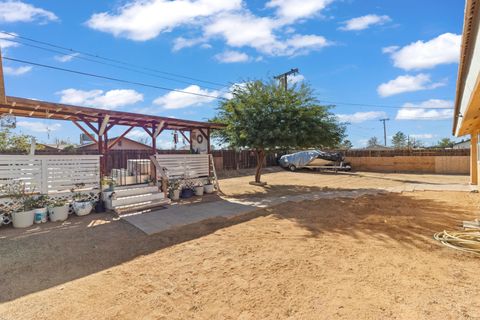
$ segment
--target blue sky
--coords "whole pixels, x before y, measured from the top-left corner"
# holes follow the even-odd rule
[[[400,130],[430,145],[443,137],[451,136],[451,121],[463,19],[464,2],[456,0],[435,1],[333,0],[270,0],[266,1],[216,0],[179,0],[65,1],[43,0],[39,1],[0,1],[0,30],[134,64],[216,83],[212,84],[183,78],[171,77],[188,83],[178,82],[84,61],[75,57],[39,50],[22,44],[14,46],[6,40],[1,41],[4,56],[126,79],[215,96],[228,96],[228,89],[234,84],[253,79],[265,79],[293,68],[299,68],[301,74],[292,80],[310,82],[320,102],[336,105],[334,111],[342,121],[347,121],[349,139],[358,147],[364,146],[367,139],[373,136],[383,139],[383,128],[379,118],[389,117],[388,136]],[[80,76],[9,61],[4,61],[7,95],[197,120],[206,120],[214,115],[218,100],[186,95]],[[79,130],[68,122],[17,118],[19,131],[37,136],[40,141],[52,143],[56,137],[78,142]],[[165,147],[171,146],[171,135],[165,132],[158,143]],[[141,130],[134,130],[131,137],[143,137]],[[110,136],[122,131],[118,127]]]

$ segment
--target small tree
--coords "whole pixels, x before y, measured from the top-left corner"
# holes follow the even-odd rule
[[[371,137],[367,142],[367,147],[374,147],[379,145],[379,141],[377,137]]]
[[[337,146],[344,137],[345,128],[329,110],[329,107],[319,105],[310,87],[305,84],[298,86],[291,86],[286,90],[274,82],[265,83],[261,81],[251,81],[242,86],[234,87],[231,99],[220,104],[217,115],[212,121],[226,124],[226,128],[217,132],[217,136],[221,142],[235,148],[252,148],[256,152],[257,164],[255,182],[260,184],[261,172],[266,153],[273,150],[307,148],[321,148]]]
[[[30,148],[31,142],[33,138],[32,136],[23,134],[17,134],[12,132],[7,128],[2,128],[0,131],[0,151],[28,151]],[[37,149],[41,149],[41,147],[37,145]]]
[[[406,147],[407,145],[407,137],[403,132],[399,131],[392,137],[392,145],[393,145],[395,149],[401,149]]]
[[[447,137],[446,137],[437,142],[437,143],[436,147],[441,148],[452,148],[455,143],[454,141]]]

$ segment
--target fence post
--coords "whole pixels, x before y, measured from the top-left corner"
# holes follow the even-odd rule
[[[41,164],[41,168],[40,187],[40,193],[43,194],[48,194],[48,167],[47,165],[48,159],[42,159],[40,160]]]

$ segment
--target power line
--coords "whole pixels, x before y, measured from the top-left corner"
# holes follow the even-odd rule
[[[388,118],[384,118],[379,120],[379,121],[383,122],[384,136],[384,145],[387,146],[387,141],[386,126],[386,121],[387,121],[391,120]]]
[[[65,47],[60,45],[48,42],[34,39],[29,37],[23,36],[13,33],[6,32],[1,30],[0,33],[1,33],[17,38],[48,46],[59,49],[74,53],[77,53],[94,58],[116,63],[119,64],[136,68],[168,75],[186,79],[199,82],[206,83],[223,87],[228,85],[220,83],[191,77],[179,74],[174,73],[151,68],[140,66],[124,61],[110,58],[95,54],[70,48]],[[8,39],[2,38],[6,40]]]
[[[448,110],[452,110],[455,108],[449,108],[429,107],[417,107],[409,106],[407,107],[401,106],[382,105],[368,104],[359,103],[343,102],[335,101],[319,99],[320,102],[325,103],[330,103],[336,105],[347,105],[365,107],[382,108],[401,109],[437,109]]]
[[[166,87],[149,84],[117,78],[79,71],[70,69],[62,68],[54,66],[42,64],[30,61],[18,59],[7,57],[3,57],[3,59],[11,61],[23,63],[32,65],[51,69],[61,71],[78,74],[86,76],[98,78],[113,81],[135,85],[163,90],[168,91],[176,92],[198,96],[211,98],[221,100],[227,100],[226,98],[204,94],[199,93],[195,93],[182,90],[174,89]]]
[[[76,55],[76,53],[70,54],[66,54],[63,52],[53,49],[51,49],[35,45],[16,40],[10,39],[0,38],[7,41],[21,44],[30,47],[58,54],[69,56],[73,58],[95,63],[108,66],[141,74],[143,74],[158,78],[191,85],[196,85],[198,84],[186,81],[172,78],[163,76],[139,70],[110,63],[104,62],[81,56],[81,54]],[[208,86],[202,85],[203,88],[207,88],[213,90],[220,90],[217,88],[210,87]]]

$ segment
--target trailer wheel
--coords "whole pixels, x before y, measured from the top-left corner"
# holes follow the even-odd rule
[[[294,172],[295,170],[296,172],[296,166],[292,164],[293,165],[291,165],[288,167],[290,171]]]

